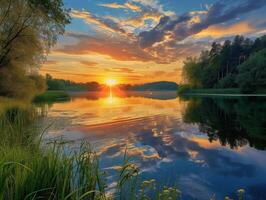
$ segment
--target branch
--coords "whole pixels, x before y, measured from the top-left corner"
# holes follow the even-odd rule
[[[0,27],[2,23],[3,23],[5,19],[8,15],[10,11],[11,5],[11,0],[9,0],[9,2],[7,10],[0,22]]]
[[[27,23],[27,22],[31,17],[31,13],[23,22],[21,26],[21,27],[12,38],[8,40],[4,46],[1,48],[5,51],[3,52],[5,53],[1,54],[0,59],[0,67],[3,66],[3,62],[5,59],[5,58],[11,50],[11,47],[10,47],[15,39],[19,37],[22,32],[27,28],[30,26],[25,24]],[[13,29],[12,27],[11,31]],[[6,49],[8,50],[5,50]]]

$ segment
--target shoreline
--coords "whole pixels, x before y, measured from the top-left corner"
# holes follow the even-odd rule
[[[249,94],[241,93],[241,92],[239,88],[228,88],[226,89],[188,89],[180,93],[179,92],[179,96],[219,96],[243,97],[266,97],[266,90],[263,89],[259,90],[255,93],[247,93]]]

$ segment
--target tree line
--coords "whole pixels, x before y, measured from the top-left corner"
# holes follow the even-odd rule
[[[59,90],[78,91],[100,91],[103,87],[102,85],[97,82],[78,83],[69,80],[59,79],[53,78],[51,75],[47,74],[46,73],[45,81],[46,79],[47,89],[50,90]]]
[[[234,41],[227,40],[222,44],[216,42],[212,43],[210,50],[202,51],[199,57],[189,57],[184,62],[183,75],[188,86],[192,88],[240,88],[243,93],[253,93],[260,89],[266,88],[266,35],[265,35],[254,40],[237,35],[233,40]]]

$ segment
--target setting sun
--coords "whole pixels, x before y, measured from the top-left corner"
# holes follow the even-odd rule
[[[106,85],[110,86],[111,87],[117,84],[117,80],[111,79],[107,79],[106,81]]]

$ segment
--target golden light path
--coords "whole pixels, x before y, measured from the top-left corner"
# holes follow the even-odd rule
[[[113,104],[114,102],[112,91],[112,87],[116,85],[117,84],[117,80],[113,79],[107,79],[106,81],[106,85],[109,86],[109,93],[108,102],[109,104]]]

